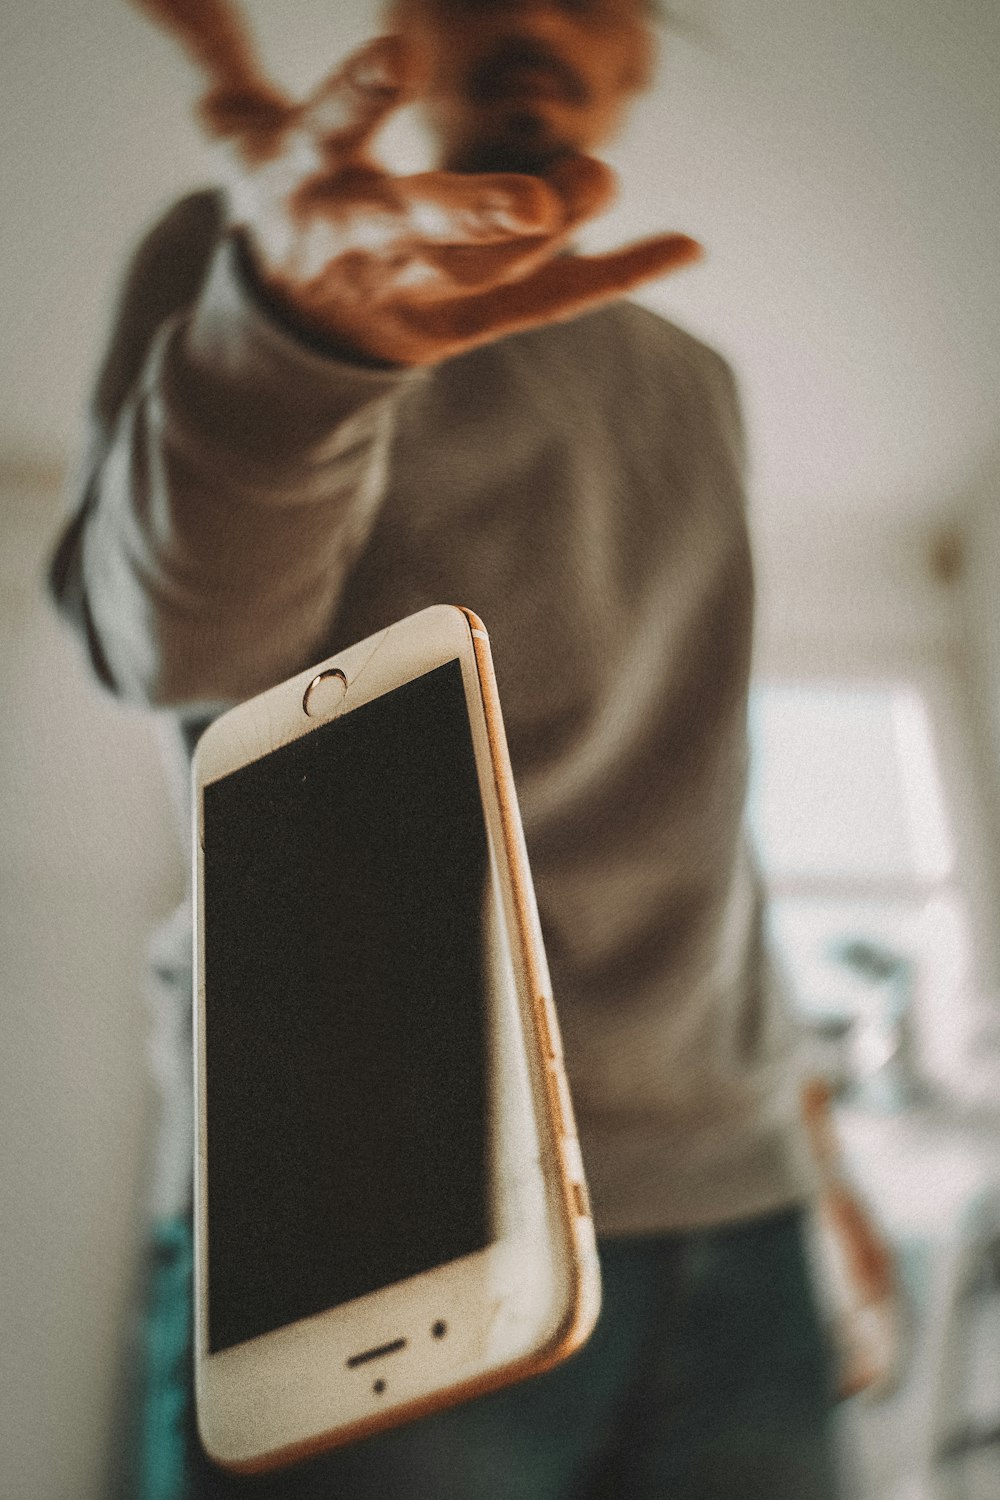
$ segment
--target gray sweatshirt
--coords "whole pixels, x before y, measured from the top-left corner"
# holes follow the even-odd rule
[[[377,370],[341,360],[284,330],[255,298],[212,193],[186,199],[152,232],[132,264],[92,406],[91,435],[70,522],[52,567],[54,590],[87,642],[97,674],[121,696],[174,710],[190,741],[210,714],[433,602],[470,605],[489,629],[598,1230],[639,1234],[744,1219],[804,1198],[812,1182],[798,1120],[791,1027],[763,942],[761,893],[742,831],[753,586],[741,480],[742,434],[733,377],[719,356],[671,324],[628,302],[500,341],[423,371]]]

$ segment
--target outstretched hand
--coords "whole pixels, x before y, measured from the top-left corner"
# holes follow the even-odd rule
[[[685,235],[661,235],[600,256],[558,255],[579,224],[606,206],[615,191],[612,171],[592,157],[568,155],[540,177],[512,173],[470,174],[439,171],[394,177],[372,158],[369,144],[390,113],[410,97],[417,83],[403,41],[396,37],[379,37],[352,55],[308,99],[296,104],[265,77],[241,14],[226,0],[132,0],[176,36],[211,84],[198,109],[208,133],[223,143],[230,166],[230,221],[244,232],[259,281],[280,309],[299,327],[367,359],[402,365],[429,365],[506,334],[574,316],[698,258],[701,248]]]

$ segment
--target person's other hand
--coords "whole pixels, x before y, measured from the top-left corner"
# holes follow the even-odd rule
[[[840,1357],[838,1396],[843,1399],[864,1391],[877,1398],[891,1390],[900,1378],[902,1361],[902,1300],[893,1251],[879,1222],[845,1174],[834,1122],[832,1092],[825,1080],[812,1077],[805,1082],[801,1095],[802,1113],[820,1178],[821,1189],[817,1207],[817,1222],[836,1313],[833,1330]]]
[[[662,235],[598,256],[559,255],[579,223],[606,206],[615,188],[611,169],[591,157],[567,156],[542,178],[519,174],[470,174],[436,171],[393,177],[369,152],[373,134],[416,87],[401,39],[382,36],[355,53],[302,104],[290,100],[264,76],[242,17],[226,0],[132,0],[175,35],[212,83],[198,110],[204,126],[224,145],[230,165],[230,211],[233,224],[245,233],[256,275],[266,293],[291,322],[350,354],[393,364],[428,365],[512,332],[574,316],[698,258],[701,248],[685,235]]]

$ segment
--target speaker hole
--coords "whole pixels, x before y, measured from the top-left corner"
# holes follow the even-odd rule
[[[436,1339],[441,1339],[447,1334],[447,1324],[442,1320],[438,1320],[431,1326],[431,1334]]]
[[[386,1389],[386,1380],[379,1378],[373,1382],[372,1390],[377,1395],[382,1395]]]

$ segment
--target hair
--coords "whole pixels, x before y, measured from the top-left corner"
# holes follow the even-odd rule
[[[665,0],[638,0],[638,8],[653,21],[666,27],[682,30],[687,29],[688,24],[672,12]],[[414,0],[384,0],[380,8],[386,12],[407,9]]]
[[[649,24],[677,36],[704,40],[704,31],[697,21],[674,10],[667,0],[637,0],[637,9]],[[429,0],[381,0],[380,9],[384,16],[391,17],[395,14],[403,13],[417,5],[427,4]]]

